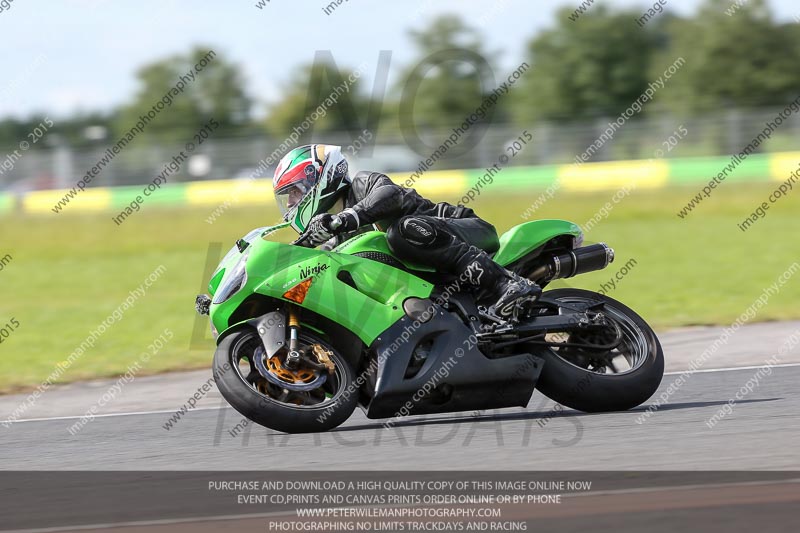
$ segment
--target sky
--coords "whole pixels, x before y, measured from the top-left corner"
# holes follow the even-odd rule
[[[410,29],[424,27],[433,16],[442,13],[457,13],[482,32],[488,50],[496,52],[500,67],[510,72],[523,60],[529,38],[554,24],[556,9],[566,6],[576,8],[581,0],[554,1],[534,0],[347,0],[328,15],[322,9],[330,0],[265,0],[263,9],[256,8],[257,0],[139,0],[131,3],[118,0],[14,0],[0,12],[0,52],[3,61],[0,77],[0,116],[24,117],[38,111],[58,118],[80,111],[107,111],[128,100],[137,89],[136,72],[143,65],[169,55],[186,52],[192,45],[203,44],[239,64],[245,73],[248,90],[257,103],[256,111],[277,100],[297,65],[311,63],[317,50],[331,50],[338,66],[354,68],[366,62],[366,73],[362,78],[370,88],[380,50],[392,50],[391,73],[396,73],[416,56],[407,35]],[[800,5],[794,0],[770,0],[776,19],[789,21],[800,15]],[[679,14],[692,14],[700,0],[668,0],[667,8]],[[596,0],[614,6],[639,6],[643,13],[652,2],[648,0]]]

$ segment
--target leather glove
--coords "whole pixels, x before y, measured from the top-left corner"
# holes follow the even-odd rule
[[[308,247],[316,247],[326,242],[336,235],[354,230],[358,228],[358,215],[351,209],[346,209],[337,215],[333,215],[326,213],[316,215],[309,223],[308,227],[304,233],[295,243]]]
[[[352,208],[349,208],[344,210],[334,217],[334,219],[338,219],[338,225],[336,220],[333,221],[333,225],[337,226],[334,230],[336,235],[353,231],[360,227],[360,223],[358,215]]]
[[[326,242],[337,235],[358,229],[358,215],[351,209],[346,209],[337,215],[332,215],[328,213],[323,213],[312,218],[305,231],[294,243],[310,248],[314,248]]]
[[[305,231],[298,239],[296,243],[306,247],[312,248],[320,245],[324,243],[334,236],[331,226],[334,218],[331,214],[326,213],[314,216]]]

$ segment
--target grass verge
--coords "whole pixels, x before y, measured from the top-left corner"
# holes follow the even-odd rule
[[[122,374],[167,327],[175,336],[138,374],[209,367],[214,347],[205,323],[202,327],[207,338],[193,348],[189,342],[196,322],[193,306],[194,295],[205,291],[204,269],[211,248],[226,250],[249,229],[274,222],[278,214],[272,207],[232,209],[211,226],[204,222],[210,209],[144,209],[118,228],[108,214],[24,216],[4,217],[0,257],[10,253],[14,259],[0,271],[4,297],[0,301],[0,326],[14,317],[20,325],[0,346],[0,392],[31,388],[41,382],[160,265],[166,267],[162,275],[119,321],[61,375],[62,382]],[[774,188],[774,184],[738,185],[720,188],[684,221],[675,214],[695,192],[694,187],[634,192],[623,198],[587,233],[586,242],[606,242],[617,250],[617,262],[606,270],[557,284],[597,290],[627,264],[628,271],[608,294],[626,303],[658,328],[731,323],[799,257],[795,237],[800,233],[800,193],[784,198],[746,233],[736,227]],[[582,225],[596,216],[614,194],[609,192],[580,194],[560,192],[537,211],[533,218],[564,218]],[[490,188],[470,206],[502,231],[524,221],[522,215],[541,192],[511,196],[492,193]],[[753,321],[800,319],[800,283],[790,280]]]

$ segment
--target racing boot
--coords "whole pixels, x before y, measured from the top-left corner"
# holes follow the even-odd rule
[[[482,291],[481,299],[494,302],[488,309],[490,313],[505,320],[516,318],[519,311],[527,304],[535,302],[540,296],[542,291],[538,285],[504,268],[492,260],[486,252],[474,247],[470,247],[469,251],[459,260],[458,265],[461,279]]]

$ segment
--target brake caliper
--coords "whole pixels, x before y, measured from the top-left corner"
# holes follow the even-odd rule
[[[332,353],[324,348],[318,344],[314,344],[312,347],[312,352],[314,356],[320,364],[324,365],[328,372],[328,373],[332,374],[335,369],[335,365],[331,358]]]

